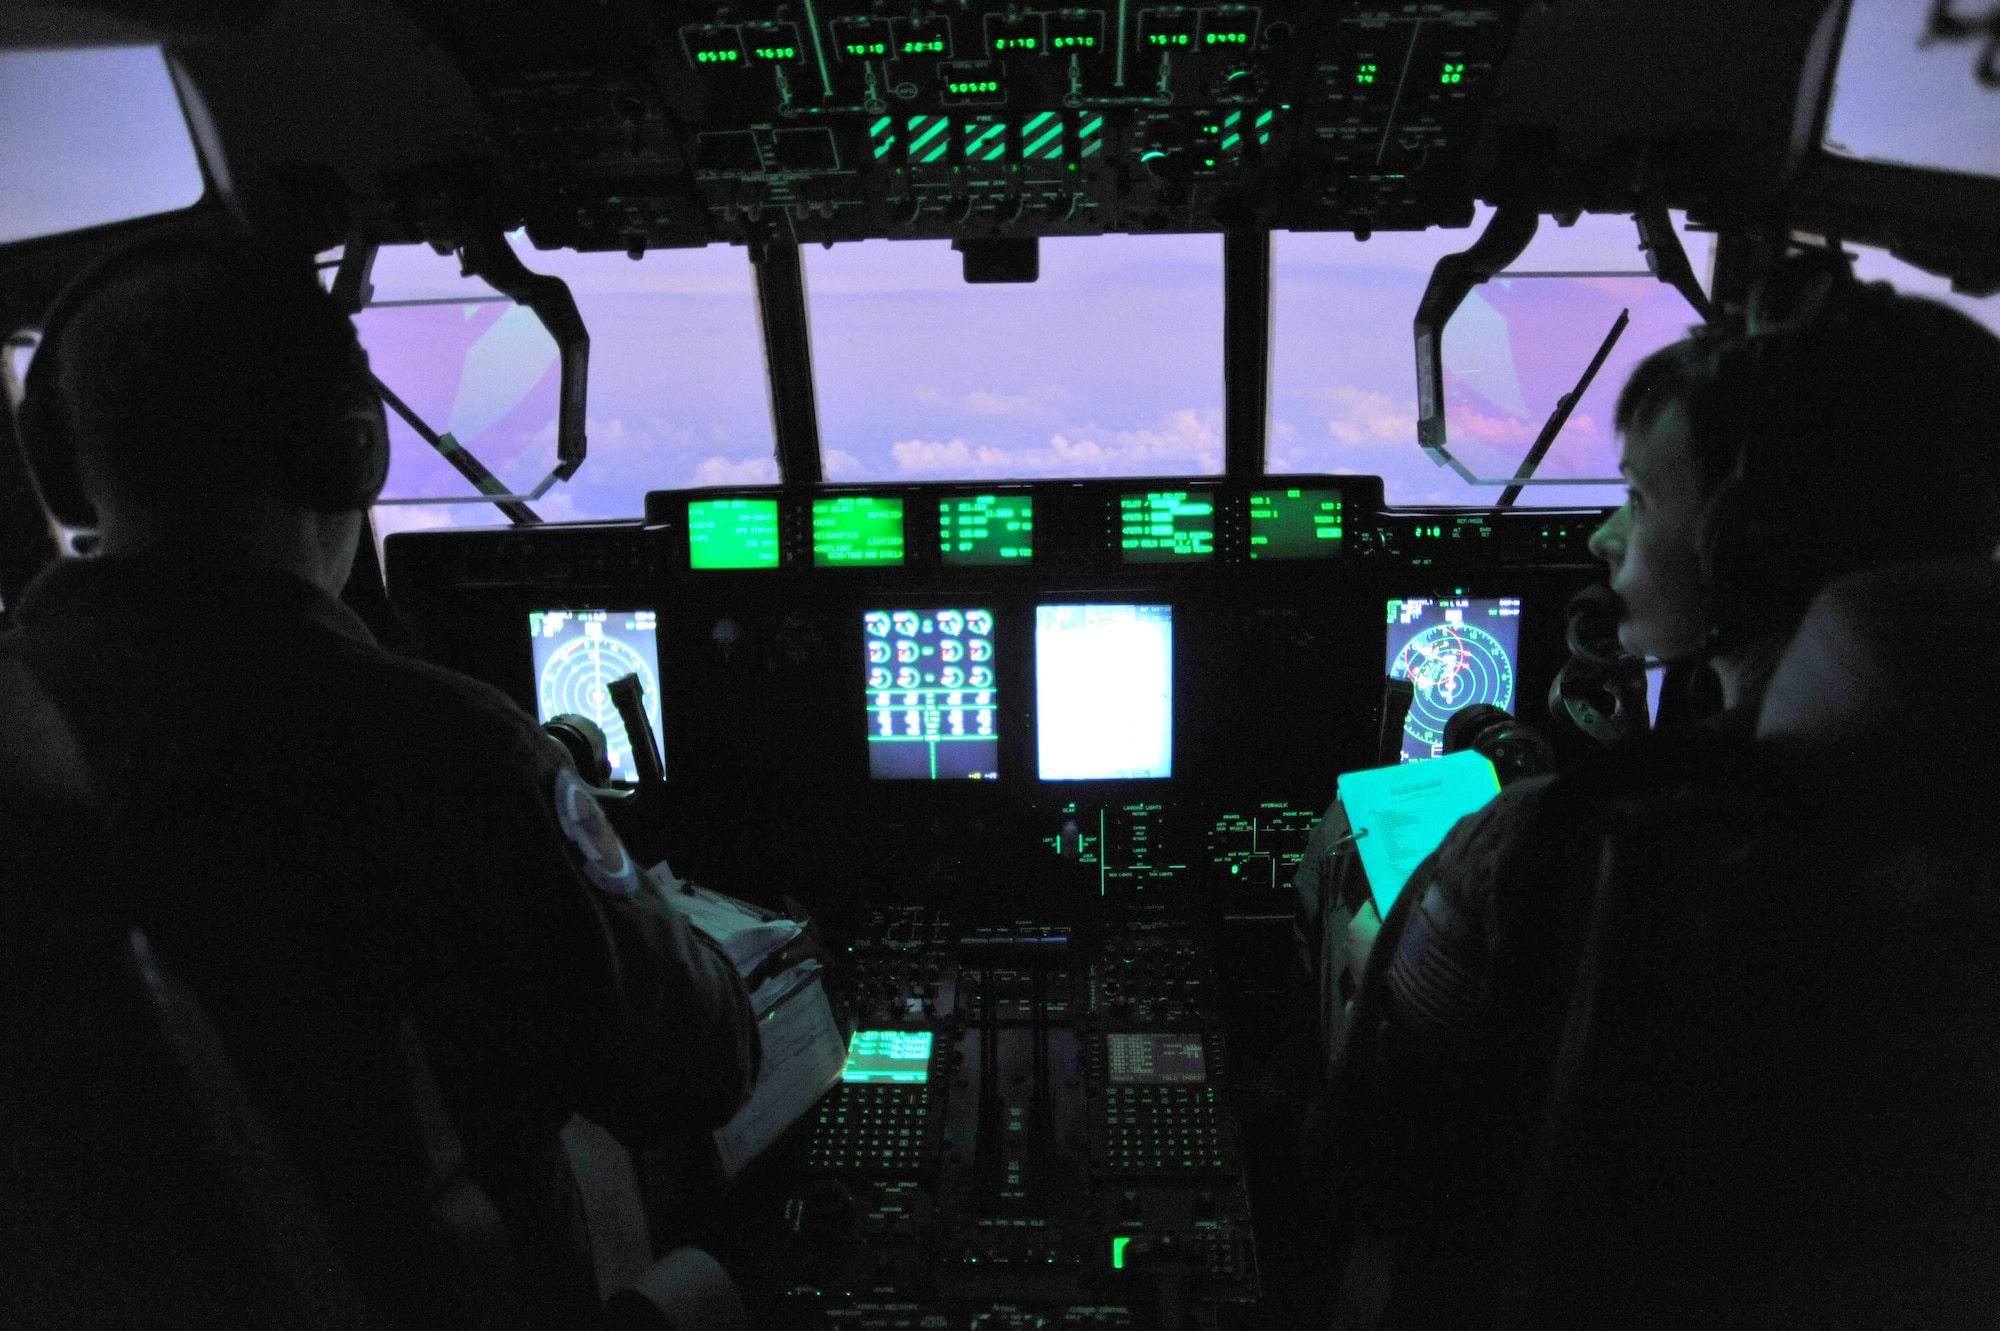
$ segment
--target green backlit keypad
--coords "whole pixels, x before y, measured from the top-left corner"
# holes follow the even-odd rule
[[[1148,1171],[1200,1170],[1221,1168],[1224,1163],[1214,1087],[1204,1085],[1109,1086],[1104,1107],[1104,1167],[1111,1170]]]
[[[929,1104],[929,1087],[891,1084],[843,1083],[820,1106],[809,1153],[809,1163],[814,1168],[882,1173],[916,1172],[922,1161]]]

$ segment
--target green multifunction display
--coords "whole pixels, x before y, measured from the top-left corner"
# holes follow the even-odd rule
[[[1120,544],[1124,563],[1207,561],[1214,556],[1214,505],[1212,495],[1204,492],[1169,491],[1129,493],[1120,496]]]
[[[993,780],[998,778],[997,699],[994,654],[994,615],[988,608],[868,610],[863,616],[868,746],[871,776],[880,779],[949,780]]]
[[[815,567],[834,567],[858,565],[901,565],[904,561],[904,501],[900,498],[849,496],[812,501],[813,559]]]
[[[1033,559],[1032,497],[1024,494],[997,495],[984,494],[941,499],[939,506],[940,545],[943,564],[972,566],[1027,564]]]
[[[1255,491],[1250,498],[1250,556],[1251,560],[1322,559],[1338,556],[1344,532],[1342,493],[1336,489],[1290,489]]]
[[[752,569],[777,567],[780,559],[778,505],[775,499],[738,498],[689,501],[687,512],[690,569]]]
[[[857,1030],[851,1038],[848,1057],[842,1073],[843,1083],[880,1083],[925,1084],[934,1036],[930,1031]]]

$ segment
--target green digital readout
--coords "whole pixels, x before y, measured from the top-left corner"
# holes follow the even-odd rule
[[[894,45],[898,55],[904,57],[941,56],[949,60],[953,53],[953,48],[950,22],[946,16],[935,16],[893,20]]]
[[[930,1031],[857,1030],[851,1038],[847,1060],[842,1072],[842,1082],[863,1083],[922,1084],[927,1083],[928,1065],[932,1051],[933,1035]]]
[[[753,63],[766,64],[798,63],[802,58],[802,47],[797,28],[793,23],[746,23],[740,27],[741,38]]]
[[[894,40],[888,21],[879,19],[849,18],[832,20],[830,26],[837,59],[865,61],[890,57],[894,49]]]
[[[832,567],[858,565],[901,565],[904,561],[904,501],[900,498],[849,496],[813,500],[812,510],[814,567]]]
[[[993,55],[1014,54],[1039,55],[1049,50],[1044,32],[1044,18],[1040,13],[1017,14],[1012,19],[1000,14],[988,14],[984,22],[988,53]]]
[[[698,68],[741,66],[746,63],[741,38],[737,28],[729,25],[696,25],[683,28],[681,34],[684,49],[690,64]]]
[[[1166,51],[1192,49],[1196,44],[1197,12],[1192,9],[1174,7],[1144,10],[1140,13],[1138,24],[1140,46],[1145,49]]]
[[[1129,493],[1120,497],[1120,546],[1124,563],[1204,561],[1214,558],[1214,506],[1210,495],[1185,491]]]
[[[1017,565],[1031,562],[1033,553],[1032,497],[1025,495],[984,494],[941,499],[939,506],[939,523],[942,560],[946,565]]]
[[[1336,489],[1272,489],[1253,493],[1250,497],[1250,558],[1254,560],[1322,559],[1336,557],[1340,552],[1344,526],[1342,493]]]
[[[1200,44],[1202,49],[1211,51],[1246,50],[1255,47],[1259,13],[1258,9],[1241,6],[1227,6],[1201,11]]]
[[[1058,53],[1075,53],[1095,55],[1103,49],[1104,11],[1078,9],[1058,11],[1048,14],[1045,21],[1051,50]]]
[[[687,512],[690,569],[748,569],[776,567],[779,562],[778,505],[775,499],[736,498],[689,501]]]

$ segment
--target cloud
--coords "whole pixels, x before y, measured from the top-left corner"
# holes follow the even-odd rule
[[[733,460],[718,456],[710,456],[696,467],[694,484],[699,486],[720,485],[743,485],[775,482],[778,478],[775,456],[762,456],[739,460]]]
[[[1036,385],[1021,393],[1005,393],[982,389],[974,389],[962,395],[946,394],[933,385],[916,385],[910,391],[912,399],[925,404],[981,416],[1020,417],[1050,414],[1060,402],[1070,399],[1070,390],[1060,385]]]

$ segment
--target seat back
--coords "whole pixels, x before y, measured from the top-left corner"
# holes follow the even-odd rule
[[[1761,719],[1756,790],[1660,808],[1607,838],[1558,1061],[1512,1240],[1497,1322],[1527,1326],[1949,1327],[1991,1325],[2000,1300],[2000,1068],[2000,879],[1984,847],[1995,819],[1995,744],[1969,724],[1939,724],[1940,669],[1948,662],[1982,660],[2000,629],[2000,570],[1984,564],[1884,570],[1834,584],[1818,601],[1774,676]]]

